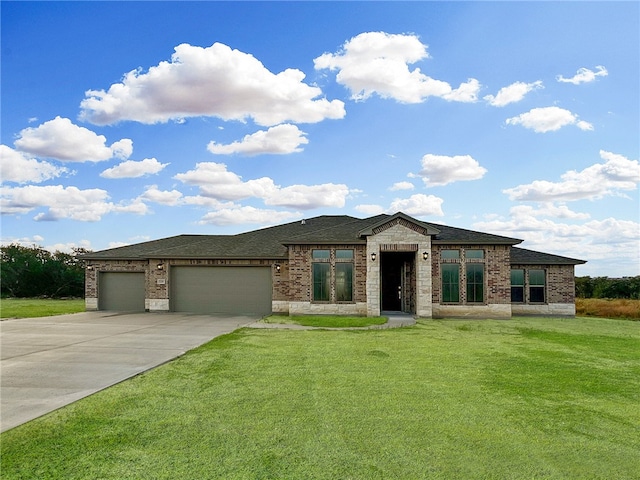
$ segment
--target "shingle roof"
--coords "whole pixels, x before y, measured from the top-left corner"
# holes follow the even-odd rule
[[[287,245],[298,244],[366,244],[366,231],[398,216],[412,220],[434,234],[431,242],[435,244],[501,244],[514,245],[520,243],[518,239],[418,221],[399,213],[395,215],[379,215],[363,219],[347,216],[321,216],[234,235],[182,235],[105,250],[89,253],[83,256],[86,260],[98,260],[102,259],[125,260],[156,258],[230,258],[238,259],[253,258],[274,259],[287,258]],[[513,248],[517,252],[511,255],[513,263],[541,263],[584,263],[584,261]]]
[[[516,264],[541,265],[572,265],[585,264],[587,261],[534,251],[517,247],[513,247],[511,250],[511,258],[510,263],[514,265]]]

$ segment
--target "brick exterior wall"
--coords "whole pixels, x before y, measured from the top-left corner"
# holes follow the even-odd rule
[[[415,284],[415,290],[412,294],[411,306],[417,316],[481,316],[502,318],[522,314],[575,315],[575,282],[573,265],[510,265],[510,245],[431,245],[431,238],[415,228],[409,228],[400,221],[381,227],[367,238],[367,244],[313,245],[290,245],[288,259],[226,260],[217,259],[125,260],[91,261],[85,272],[85,300],[87,310],[98,310],[99,272],[145,272],[145,306],[147,310],[168,311],[171,288],[171,266],[267,266],[271,268],[273,311],[277,313],[324,313],[370,315],[380,315],[380,253],[411,244],[417,246],[415,267],[411,272],[411,285]],[[331,253],[330,263],[335,264],[335,249],[354,249],[353,302],[312,302],[312,260],[311,253],[313,249],[329,249]],[[466,303],[466,272],[464,266],[460,270],[460,302],[456,304],[443,304],[441,297],[441,266],[445,262],[460,263],[479,262],[485,264],[485,303]],[[546,273],[545,304],[529,304],[528,289],[525,285],[525,303],[511,305],[510,268],[533,269],[544,269]],[[445,249],[458,249],[462,252],[459,260],[443,260],[440,252]],[[484,259],[465,259],[465,249],[479,249],[485,252]],[[422,259],[423,250],[430,253],[428,262]],[[376,260],[370,259],[373,252],[378,256]]]
[[[345,244],[327,245],[317,244],[315,245],[295,245],[289,246],[289,300],[293,302],[312,302],[312,251],[315,249],[327,249],[331,252],[330,263],[335,264],[335,249],[350,249],[354,250],[354,254],[353,303],[366,302],[366,246],[359,244],[353,245]]]
[[[433,292],[433,303],[442,303],[442,290],[441,264],[446,263],[453,263],[461,265],[460,272],[460,304],[466,304],[466,270],[463,266],[468,263],[480,263],[485,265],[484,273],[485,287],[485,304],[510,304],[510,245],[435,245],[432,250]],[[460,259],[451,259],[443,260],[441,256],[442,250],[460,250]],[[484,250],[484,259],[466,259],[465,250]]]
[[[148,260],[119,260],[93,261],[89,262],[92,267],[85,270],[85,304],[87,310],[98,310],[99,272],[145,272],[145,309],[153,311],[169,311],[169,299],[171,288],[170,266],[268,266],[272,268],[272,295],[274,301],[288,300],[288,296],[290,288],[288,274],[288,261],[261,259],[256,260],[196,259],[173,259],[169,260],[152,259]],[[280,264],[280,272],[276,272],[275,264]],[[163,268],[158,268],[159,264]]]

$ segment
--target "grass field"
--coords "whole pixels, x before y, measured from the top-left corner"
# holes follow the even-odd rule
[[[632,299],[586,299],[578,298],[576,301],[576,313],[580,316],[591,316],[607,318],[622,318],[636,320],[640,320],[640,300]]]
[[[638,479],[640,442],[640,323],[620,320],[519,318],[506,321],[425,321],[412,328],[357,331],[243,329],[213,341],[168,364],[5,433],[1,437],[2,479],[183,479],[208,478],[237,479]]]
[[[85,311],[85,303],[84,299],[31,299],[5,298],[0,300],[0,318],[4,319],[9,318],[31,318],[81,312]]]

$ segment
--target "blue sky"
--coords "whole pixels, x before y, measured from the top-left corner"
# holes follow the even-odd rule
[[[66,251],[76,246],[96,250],[184,233],[229,234],[325,214],[363,216],[401,211],[422,220],[524,239],[521,247],[588,260],[575,274],[612,277],[640,274],[639,123],[640,35],[638,2],[296,2],[1,2],[1,82],[2,240]]]

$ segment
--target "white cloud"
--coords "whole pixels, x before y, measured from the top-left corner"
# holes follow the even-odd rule
[[[334,207],[342,207],[349,192],[348,186],[341,184],[301,185],[294,185],[283,188],[275,184],[271,178],[265,177],[244,181],[236,174],[227,170],[227,165],[211,162],[197,163],[195,169],[181,174],[177,174],[174,178],[188,185],[199,186],[201,195],[221,201],[233,201],[250,198],[258,198],[263,200],[266,205],[283,206],[304,209],[310,209],[329,206]]]
[[[582,83],[586,83],[594,81],[598,77],[602,76],[603,77],[608,75],[608,72],[604,66],[596,66],[596,72],[593,71],[584,67],[580,68],[574,76],[570,78],[566,78],[559,74],[556,78],[558,82],[565,83],[571,83],[575,85]]]
[[[404,181],[402,182],[398,182],[393,184],[393,185],[388,189],[392,191],[405,190],[411,190],[415,188],[413,184],[410,182]]]
[[[128,72],[120,83],[113,84],[108,90],[88,90],[81,104],[81,118],[99,125],[112,124],[126,119],[150,124],[199,116],[214,116],[227,120],[244,120],[251,117],[258,124],[268,126],[290,121],[297,123],[313,123],[328,119],[344,118],[344,103],[338,100],[329,101],[321,97],[322,92],[320,88],[302,83],[306,75],[297,69],[287,69],[277,74],[272,73],[252,55],[235,50],[221,43],[205,48],[184,44],[177,46],[170,62],[161,62],[144,73],[139,70]]]
[[[143,200],[165,205],[174,206],[179,204],[183,196],[183,194],[175,189],[170,191],[163,191],[159,190],[157,186],[153,184],[153,186],[148,187],[146,191],[139,197]]]
[[[106,138],[102,135],[98,135],[92,131],[74,124],[67,118],[58,117],[46,122],[35,128],[30,127],[22,130],[19,134],[19,138],[13,143],[17,149],[39,157],[52,158],[63,161],[78,162],[90,161],[94,162],[103,161],[115,157],[124,159],[129,157],[132,152],[132,141],[128,139],[122,139],[114,143],[109,148],[106,144]]]
[[[421,161],[422,165],[422,169],[417,175],[422,177],[426,186],[440,186],[459,181],[467,181],[480,179],[488,171],[469,155],[460,155],[451,157],[431,154],[425,154]]]
[[[507,119],[505,124],[512,125],[521,125],[538,133],[544,133],[550,131],[556,131],[565,126],[570,125],[575,125],[582,130],[593,130],[593,126],[589,123],[585,121],[579,121],[577,116],[568,110],[553,106],[549,107],[535,108],[518,116]]]
[[[259,131],[250,135],[246,135],[241,141],[237,141],[226,145],[218,144],[213,141],[208,144],[207,148],[211,153],[224,155],[237,154],[249,156],[264,154],[288,154],[303,151],[300,145],[309,143],[305,137],[306,133],[299,130],[297,126],[289,124],[282,124],[270,128],[266,131]]]
[[[491,106],[502,107],[512,103],[521,101],[526,95],[528,93],[535,89],[539,89],[544,88],[541,80],[532,83],[516,82],[506,87],[501,88],[496,95],[497,96],[489,95],[483,97]]]
[[[112,212],[123,212],[139,214],[147,213],[147,206],[137,200],[131,203],[115,204],[108,201],[109,196],[105,190],[99,189],[93,189],[81,190],[73,186],[65,187],[61,185],[53,186],[29,186],[2,189],[2,213],[7,214],[25,214],[39,208],[47,208],[46,212],[38,213],[33,219],[37,221],[53,221],[67,218],[75,220],[92,222],[100,220],[105,214]]]
[[[104,178],[114,179],[125,178],[136,178],[146,175],[157,174],[169,164],[161,164],[156,158],[150,158],[139,161],[132,161],[132,160],[123,162],[118,165],[103,171],[100,176]]]
[[[389,214],[394,214],[398,212],[402,212],[409,215],[417,217],[428,216],[444,216],[442,209],[443,199],[433,195],[415,194],[407,198],[403,199],[397,198],[390,203],[389,207],[385,208],[376,204],[361,204],[356,206],[355,210],[364,214],[372,216],[384,213]]]
[[[44,248],[49,251],[54,252],[73,253],[75,249],[82,248],[82,249],[91,250],[91,242],[88,240],[81,240],[78,242],[58,243],[51,245],[46,245]]]
[[[310,209],[322,207],[331,207],[340,208],[344,207],[346,198],[349,193],[348,187],[343,184],[337,184],[330,183],[318,185],[294,185],[282,188],[278,188],[276,192],[270,192],[264,199],[266,205],[279,206],[303,209]]]
[[[579,172],[571,170],[563,174],[561,182],[552,182],[545,180],[537,180],[531,183],[504,190],[511,200],[522,201],[568,201],[586,199],[594,199],[616,194],[620,191],[626,191],[635,190],[640,182],[640,163],[636,160],[630,160],[621,155],[601,150],[600,155],[605,162],[592,165]]]
[[[248,206],[243,207],[223,209],[216,211],[207,213],[199,222],[201,224],[226,225],[248,224],[273,225],[301,217],[302,215],[297,212],[282,212],[273,210],[259,209]]]
[[[362,204],[355,206],[355,210],[361,213],[365,214],[369,216],[379,215],[380,214],[385,213],[385,209],[382,206],[374,204]]]
[[[522,247],[589,261],[585,267],[580,267],[599,275],[609,275],[613,271],[623,275],[637,275],[640,262],[638,247],[640,239],[640,223],[612,218],[579,222],[589,215],[576,214],[570,220],[563,216],[561,222],[555,220],[548,206],[544,205],[539,209],[519,206],[511,208],[509,218],[494,218],[487,221],[474,223],[473,228],[502,235],[507,235],[524,240]],[[568,222],[575,219],[573,223]]]
[[[419,103],[431,96],[439,97],[450,101],[471,102],[476,101],[480,85],[476,79],[470,79],[454,90],[447,82],[434,79],[421,73],[419,68],[410,71],[408,65],[429,57],[426,45],[422,44],[416,35],[388,34],[384,32],[365,32],[347,41],[339,52],[334,54],[326,53],[314,59],[315,69],[339,70],[335,80],[349,89],[354,100],[365,100],[375,93],[384,98],[391,98],[403,103]]]
[[[22,184],[27,183],[39,183],[49,179],[58,177],[69,171],[65,168],[56,166],[47,162],[39,161],[25,153],[19,152],[5,145],[0,145],[0,170],[1,174],[0,179],[2,183],[9,182],[13,182]]]
[[[442,208],[443,199],[432,195],[416,194],[406,199],[395,199],[387,210],[387,213],[393,213],[401,211],[406,214],[419,217],[422,216],[432,216],[430,215],[440,216],[444,215]]]

